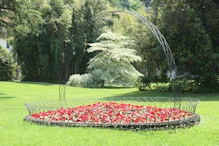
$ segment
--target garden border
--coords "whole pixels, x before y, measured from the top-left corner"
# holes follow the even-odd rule
[[[58,101],[54,100],[42,101],[37,101],[25,103],[27,109],[30,115],[24,117],[24,121],[25,121],[41,125],[54,126],[77,127],[104,127],[113,128],[136,129],[168,129],[188,127],[194,126],[200,122],[200,116],[195,113],[199,100],[195,98],[181,98],[177,101],[176,98],[164,97],[113,97],[109,98],[82,98],[66,101]],[[32,117],[32,114],[54,110],[57,110],[61,108],[65,108],[65,109],[83,106],[89,105],[95,103],[110,103],[110,102],[114,103],[129,104],[139,106],[143,106],[145,107],[150,106],[158,108],[173,109],[178,109],[187,112],[191,114],[191,116],[185,118],[181,118],[177,120],[172,120],[170,116],[167,121],[163,122],[158,121],[158,122],[134,123],[125,124],[117,123],[104,123],[82,122],[60,121],[46,121]],[[171,111],[170,115],[174,114]],[[95,108],[96,107],[90,107]]]
[[[30,116],[26,116],[24,117],[24,121],[30,122],[33,123],[40,125],[52,126],[56,126],[73,127],[94,127],[113,128],[117,128],[128,129],[149,130],[159,130],[179,128],[182,128],[194,126],[194,125],[199,124],[200,120],[200,116],[198,114],[194,114],[193,116],[186,119],[173,121],[165,122],[146,123],[142,124],[107,124],[103,123],[103,124],[88,123],[80,122],[82,123],[76,122],[64,122],[46,121],[42,120],[33,118]]]

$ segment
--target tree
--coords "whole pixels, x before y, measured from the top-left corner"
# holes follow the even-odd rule
[[[110,0],[108,1],[112,4],[111,5],[120,9],[125,9],[129,10],[133,9],[134,10],[138,10],[141,6],[140,2],[135,0]]]
[[[89,0],[85,0],[85,2],[82,6],[81,8],[83,16],[83,29],[85,40],[85,45],[83,57],[81,62],[80,63],[80,73],[84,73],[86,72],[87,64],[89,61],[95,54],[91,53],[88,53],[87,50],[89,48],[88,44],[91,43],[95,42],[97,38],[101,33],[101,29],[95,24],[97,24],[96,21],[98,21],[94,19],[96,15],[105,10],[106,10],[106,1],[104,0],[95,0],[91,1]]]
[[[42,20],[40,16],[39,12],[32,9],[32,1],[30,0],[23,1],[13,0],[0,0],[0,37],[4,37],[6,38],[9,36],[13,36],[15,32],[19,33],[21,35],[25,35],[25,34],[30,32],[34,33],[38,30],[34,24],[42,23]]]
[[[22,23],[17,22],[15,33],[14,53],[17,57],[22,69],[22,72],[25,76],[23,80],[38,81],[52,81],[66,80],[69,75],[75,73],[84,73],[86,70],[87,63],[93,55],[87,53],[87,44],[94,42],[100,33],[99,28],[95,26],[93,19],[94,16],[104,9],[102,0],[88,1],[81,1],[77,4],[78,0],[75,4],[72,0],[32,0],[30,1],[24,1],[25,11],[20,11],[22,15],[28,18],[21,21]],[[27,10],[31,12],[35,12],[41,21],[32,21],[35,16],[33,15],[26,15]]]
[[[127,87],[133,86],[136,80],[137,82],[138,77],[143,76],[143,75],[134,68],[132,64],[134,62],[140,61],[141,59],[136,53],[134,49],[130,49],[130,48],[133,44],[131,40],[130,40],[126,37],[119,34],[116,34],[109,31],[109,32],[101,34],[98,38],[97,41],[99,42],[88,44],[91,46],[88,50],[89,53],[96,52],[97,52],[96,56],[91,59],[90,60],[88,64],[89,64],[87,68],[89,74],[80,76],[73,76],[71,77],[69,82],[67,84],[72,85],[76,84],[70,82],[77,82],[76,78],[77,78],[82,81],[79,82],[85,82],[82,80],[90,81],[90,85],[94,85],[93,81],[98,86],[104,85],[113,86],[129,86]],[[92,82],[91,80],[90,78],[92,78]]]
[[[152,77],[158,75],[156,72],[158,71],[158,69],[161,74],[166,74],[168,68],[166,59],[165,54],[158,41],[154,35],[152,33],[142,22],[137,22],[139,23],[135,23],[131,26],[127,28],[125,28],[125,33],[130,36],[133,41],[134,39],[134,41],[136,45],[134,48],[140,55],[142,59],[142,61],[135,65],[138,70],[146,76],[148,77]]]
[[[139,78],[137,77],[144,76],[136,70],[131,63],[140,61],[141,59],[138,55],[137,57],[135,50],[130,48],[132,44],[131,40],[130,40],[126,37],[119,34],[115,34],[109,31],[110,32],[104,33],[96,40],[100,42],[98,42],[90,44],[91,48],[88,49],[88,52],[98,52],[98,54],[93,58],[89,61],[89,64],[88,69],[91,74],[97,78],[104,80],[104,84],[112,85],[133,86],[133,83]]]
[[[69,41],[68,37],[69,33],[68,30],[71,25],[71,11],[65,8],[65,2],[57,0],[46,1],[42,0],[40,1],[33,1],[29,4],[33,5],[27,5],[26,9],[29,9],[38,13],[43,21],[43,23],[40,21],[24,21],[26,25],[18,24],[17,28],[22,28],[21,31],[15,31],[15,35],[14,37],[15,41],[14,46],[14,54],[17,54],[18,61],[21,66],[22,72],[25,77],[23,80],[36,81],[58,81],[60,76],[63,76],[61,72],[61,67],[65,68],[69,64],[67,60],[63,60],[63,57],[67,54],[71,54],[71,47],[69,50]],[[65,65],[63,65],[63,61],[65,61]]]
[[[213,83],[217,82],[217,78],[219,74],[218,53],[219,31],[218,27],[219,21],[219,15],[218,7],[219,5],[212,0],[209,1],[201,0],[194,1],[190,0],[179,1],[171,0],[166,1],[162,0],[155,0],[152,4],[154,11],[154,21],[159,27],[159,28],[166,38],[169,43],[171,48],[174,55],[177,66],[178,73],[183,74],[187,74],[198,83]]]
[[[12,25],[11,20],[12,22],[12,15],[15,11],[16,7],[16,1],[14,0],[0,0],[0,37],[3,37],[4,38],[8,36],[8,30],[11,25]]]
[[[1,46],[0,47],[0,81],[11,81],[13,79],[15,71],[15,68],[14,63],[12,57],[6,49]]]
[[[85,43],[85,37],[83,28],[82,14],[80,9],[75,9],[73,10],[72,19],[72,27],[69,29],[70,33],[70,37],[72,44],[73,48],[74,62],[74,74],[78,74],[80,72],[79,68],[83,58],[85,51],[86,48]]]

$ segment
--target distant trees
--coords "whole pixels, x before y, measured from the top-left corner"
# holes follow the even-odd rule
[[[155,24],[163,34],[170,45],[172,51],[177,65],[177,70],[180,75],[188,75],[188,80],[193,80],[199,84],[211,84],[218,83],[219,73],[219,47],[219,28],[219,4],[217,0],[184,0],[180,1],[170,0],[140,0],[141,2],[130,0],[108,0],[109,4],[104,0],[27,0],[23,1],[7,0],[0,0],[0,27],[1,37],[5,37],[6,35],[10,35],[14,37],[13,50],[13,54],[21,68],[24,77],[23,80],[40,81],[57,81],[62,78],[66,81],[70,74],[83,74],[87,72],[88,64],[89,60],[97,54],[96,50],[89,52],[89,44],[95,43],[98,36],[102,33],[94,18],[98,13],[104,11],[108,6],[112,9],[138,10]],[[133,46],[140,55],[143,60],[139,63],[132,64],[139,69],[146,75],[153,76],[157,70],[164,75],[167,70],[167,66],[165,56],[157,40],[143,24],[136,24],[137,21],[124,16],[115,14],[120,20],[111,19],[111,24],[115,24],[120,26],[113,26],[112,29],[130,36],[131,39],[135,41],[136,46]],[[145,14],[141,8],[143,1],[148,7],[148,3],[153,9],[149,13]]]

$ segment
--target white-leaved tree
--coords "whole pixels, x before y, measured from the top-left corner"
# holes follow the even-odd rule
[[[98,53],[97,54],[97,55],[91,59],[90,59],[88,67],[88,73],[91,75],[88,77],[93,78],[88,80],[87,75],[85,80],[83,77],[85,75],[81,75],[77,81],[77,83],[79,79],[81,84],[77,84],[79,86],[101,86],[105,85],[110,86],[124,86],[128,87],[133,86],[135,82],[139,77],[143,75],[135,69],[132,63],[137,62],[141,60],[140,56],[136,55],[136,51],[130,47],[134,45],[134,43],[128,37],[108,31],[109,32],[104,33],[98,38],[96,43],[94,43],[88,44],[91,46],[88,50],[89,53],[94,52]],[[68,85],[76,85],[73,81],[78,76],[74,75],[72,76],[71,76],[69,80]],[[90,81],[87,84],[86,81]]]

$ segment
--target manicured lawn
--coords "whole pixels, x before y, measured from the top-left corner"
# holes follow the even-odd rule
[[[190,128],[161,131],[132,131],[97,128],[79,128],[57,127],[40,126],[28,123],[23,121],[23,117],[28,114],[23,102],[39,100],[53,100],[58,99],[58,85],[51,84],[31,83],[0,82],[0,146],[8,146],[15,145],[19,146],[32,145],[66,146],[70,145],[83,146],[87,145],[92,146],[107,145],[118,146],[116,145],[127,146],[139,145],[142,146],[213,146],[219,145],[219,94],[185,94],[181,96],[198,98],[201,100],[196,111],[201,117],[201,123],[194,127]],[[140,92],[134,88],[129,89],[127,88],[114,89],[116,88],[90,89],[67,87],[67,99],[80,98],[78,97],[94,98],[98,98],[118,96],[134,96],[141,97],[139,96],[156,97],[165,97],[172,96],[172,93],[164,92]]]

